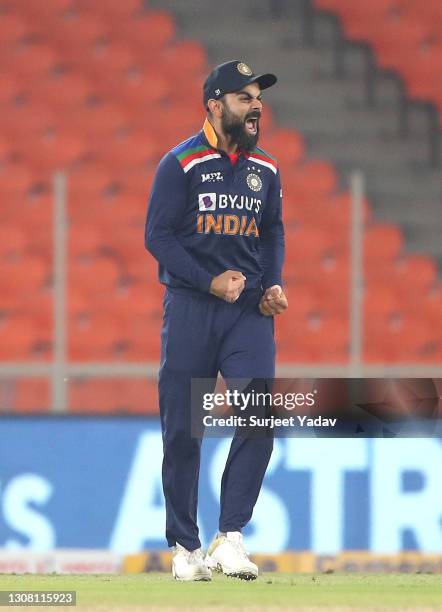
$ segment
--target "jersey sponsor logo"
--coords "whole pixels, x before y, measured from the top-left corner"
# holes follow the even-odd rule
[[[200,211],[212,211],[216,209],[232,209],[245,210],[257,213],[260,211],[262,204],[262,200],[258,198],[247,196],[239,195],[208,193],[198,194],[199,208]]]
[[[205,193],[203,194],[199,194],[199,211],[212,211],[216,209],[216,193]]]
[[[248,187],[252,190],[256,192],[261,190],[263,185],[261,179],[258,175],[254,173],[251,173],[247,175],[246,180]]]
[[[201,181],[204,182],[208,182],[223,181],[223,176],[221,172],[213,172],[211,173],[202,173],[201,176]]]
[[[259,232],[257,223],[254,217],[248,217],[247,215],[225,214],[217,214],[216,216],[210,213],[197,215],[197,232],[201,234],[208,234],[212,233],[236,236],[248,236],[259,237]]]

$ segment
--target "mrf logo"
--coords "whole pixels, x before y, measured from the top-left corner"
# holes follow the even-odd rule
[[[213,172],[211,173],[201,174],[201,178],[202,182],[208,182],[223,181],[223,176],[221,172]]]

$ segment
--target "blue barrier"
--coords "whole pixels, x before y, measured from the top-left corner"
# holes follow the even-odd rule
[[[146,549],[165,549],[163,534],[165,517],[161,483],[161,434],[158,420],[145,418],[34,417],[30,418],[2,418],[0,430],[0,547],[46,550],[56,547],[109,548],[124,554]],[[442,547],[442,439],[298,439],[278,439],[253,518],[245,531],[250,552],[280,552],[284,550],[309,550],[322,554],[359,549],[389,553],[410,550],[441,553]],[[203,544],[207,545],[217,528],[219,483],[230,440],[213,438],[204,440],[200,482],[199,522]]]

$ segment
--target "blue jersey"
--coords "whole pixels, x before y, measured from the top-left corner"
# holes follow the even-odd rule
[[[277,160],[258,147],[249,154],[240,153],[234,165],[228,154],[217,148],[217,136],[208,119],[200,132],[176,146],[163,157],[158,167],[151,192],[145,231],[145,246],[159,262],[159,276],[162,283],[171,287],[187,287],[208,293],[212,278],[230,269],[242,272],[246,278],[246,288],[267,288],[275,284],[282,285],[281,272],[284,256],[284,236],[281,207],[282,194]]]

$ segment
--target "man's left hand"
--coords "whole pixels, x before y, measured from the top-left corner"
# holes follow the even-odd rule
[[[278,315],[288,308],[288,301],[282,289],[279,285],[274,285],[266,290],[259,303],[259,309],[262,315],[267,316],[273,316]]]

